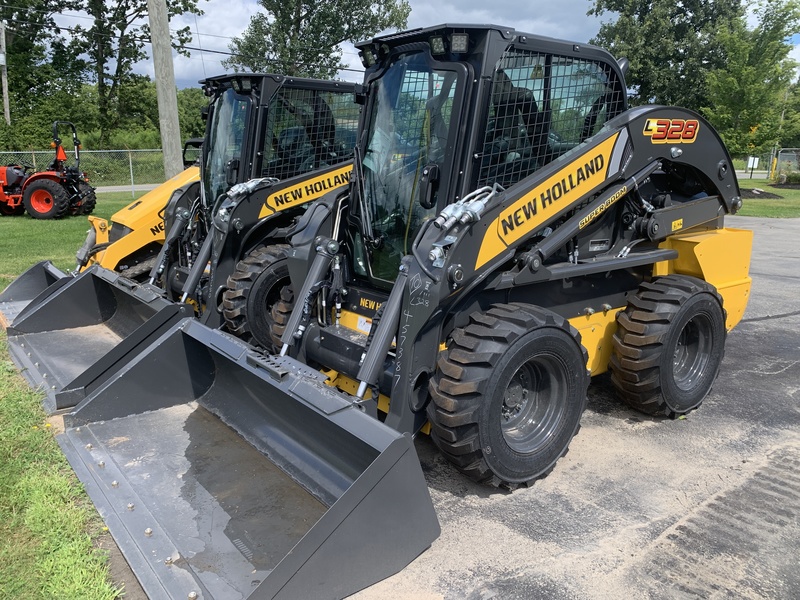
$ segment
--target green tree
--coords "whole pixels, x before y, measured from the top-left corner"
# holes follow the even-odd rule
[[[781,107],[781,117],[779,120],[779,138],[778,143],[780,147],[787,148],[800,148],[800,83],[796,82],[789,87],[784,95],[783,101]]]
[[[592,41],[610,51],[617,57],[627,57],[630,61],[630,70],[626,79],[631,93],[631,104],[645,104],[652,103],[683,106],[697,110],[708,104],[707,72],[725,67],[725,53],[718,38],[719,31],[740,21],[744,13],[740,0],[626,0],[596,0],[588,15],[618,14],[616,21],[603,23],[598,34]]]
[[[80,128],[85,125],[79,101],[80,93],[85,79],[83,72],[85,65],[77,48],[71,44],[56,26],[53,15],[63,10],[76,8],[75,1],[57,2],[53,0],[17,0],[13,2],[0,4],[0,17],[7,23],[7,64],[12,127],[7,127],[4,120],[0,119],[0,148],[11,150],[46,148],[51,138],[51,128],[53,120],[73,120]]]
[[[87,57],[92,80],[97,84],[100,134],[99,144],[106,145],[111,132],[121,126],[131,102],[135,102],[135,98],[124,92],[125,87],[137,88],[142,80],[132,72],[134,65],[147,57],[145,46],[150,34],[148,26],[140,23],[147,17],[147,0],[82,0],[83,8],[94,20],[90,28],[76,27],[75,32],[79,40],[79,47]],[[198,0],[167,0],[169,17],[185,13],[202,14],[198,6]],[[188,43],[192,38],[187,26],[177,32],[174,44],[176,48]]]
[[[313,0],[258,0],[265,13],[256,14],[241,37],[235,39],[228,47],[235,55],[222,64],[239,72],[243,70],[281,73],[288,75],[331,79],[342,68],[340,43],[348,41],[353,42],[369,37],[384,29],[405,27],[410,10],[407,0],[332,0],[320,3]]]
[[[708,73],[708,103],[702,110],[719,132],[732,154],[748,154],[769,151],[779,140],[791,83],[796,65],[788,56],[793,47],[788,39],[800,27],[800,3],[796,0],[764,0],[752,11],[759,22],[753,29],[749,29],[745,17],[741,18],[720,31],[718,38],[726,58],[725,68],[716,68]],[[787,131],[791,132],[795,116],[790,113]]]
[[[181,137],[184,141],[190,138],[203,138],[205,131],[205,121],[202,115],[202,111],[208,104],[208,99],[200,88],[187,88],[178,91],[178,104],[179,118],[181,129]]]

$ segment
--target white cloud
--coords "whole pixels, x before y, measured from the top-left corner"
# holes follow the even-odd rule
[[[598,32],[600,20],[585,15],[591,3],[587,0],[562,0],[548,5],[546,11],[532,3],[522,10],[518,0],[496,0],[488,10],[486,0],[466,0],[457,3],[453,0],[433,3],[421,0],[411,0],[412,11],[409,20],[409,28],[426,27],[442,23],[488,23],[513,26],[521,31],[582,42],[586,42]],[[192,30],[194,39],[190,45],[195,48],[201,47],[207,51],[191,50],[191,58],[174,55],[175,74],[179,87],[192,87],[203,77],[225,73],[221,63],[227,56],[213,52],[229,52],[230,38],[241,35],[260,7],[255,0],[211,0],[200,5],[206,14],[196,17],[188,15],[174,19],[169,26],[174,30],[188,25]],[[343,61],[350,69],[361,70],[361,64],[352,44],[343,44]],[[360,72],[342,71],[339,77],[351,81],[361,81]],[[139,64],[139,72],[153,76],[152,61]]]
[[[611,20],[611,15],[604,15],[600,18],[585,15],[594,2],[590,0],[559,0],[547,3],[539,2],[521,3],[517,0],[494,0],[490,3],[485,0],[410,0],[412,9],[409,19],[409,28],[427,27],[443,23],[480,23],[512,26],[519,31],[585,43],[597,34],[602,21]],[[230,39],[242,34],[253,16],[261,10],[256,0],[210,0],[200,4],[206,14],[199,16],[187,15],[176,18],[169,24],[172,30],[190,26],[194,40],[189,44],[193,49],[189,58],[173,53],[176,80],[179,87],[194,87],[203,77],[222,74],[226,71],[220,62],[228,56]],[[341,78],[350,81],[361,81],[361,64],[352,44],[343,44],[343,61],[351,70],[339,72]],[[152,61],[144,61],[137,66],[138,72],[154,77]],[[791,56],[800,63],[800,44],[793,51]]]

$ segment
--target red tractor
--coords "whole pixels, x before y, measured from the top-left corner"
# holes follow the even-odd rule
[[[46,171],[28,173],[29,166],[20,165],[0,166],[0,215],[18,215],[26,211],[35,219],[55,219],[70,215],[88,215],[93,211],[96,204],[95,190],[89,185],[86,175],[79,170],[80,162],[80,146],[75,127],[71,122],[57,121],[53,123],[53,141],[51,146],[55,148],[55,158]],[[71,127],[75,161],[73,166],[67,166],[67,156],[58,133],[59,125]]]

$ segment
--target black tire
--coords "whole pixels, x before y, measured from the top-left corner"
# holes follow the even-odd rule
[[[95,209],[97,201],[95,189],[85,182],[79,182],[79,190],[83,196],[79,214],[86,215],[90,215]]]
[[[270,352],[280,349],[280,342],[274,338],[272,329],[273,325],[272,308],[281,298],[281,289],[290,283],[286,254],[288,245],[261,246],[251,251],[245,258],[238,262],[234,271],[227,281],[227,289],[223,292],[222,311],[228,330],[235,335]]]
[[[68,193],[60,183],[46,179],[41,179],[33,182],[27,186],[23,195],[23,202],[27,213],[35,219],[56,219],[61,218],[68,214],[70,206]]]
[[[617,315],[617,331],[614,336],[611,362],[611,379],[624,401],[637,410],[652,415],[662,414],[673,418],[697,408],[709,392],[718,374],[724,353],[726,330],[722,299],[712,285],[693,277],[669,274],[650,283],[643,283],[624,311]]]
[[[291,285],[286,285],[280,291],[280,299],[273,305],[271,310],[272,322],[271,334],[275,348],[280,349],[282,346],[281,338],[285,330],[294,307],[294,294]]]
[[[156,263],[157,256],[148,258],[123,270],[118,270],[117,272],[130,280],[142,283],[149,280],[149,275]]]
[[[23,214],[25,210],[23,203],[12,208],[9,204],[4,203],[0,203],[0,215],[9,216],[17,216]]]
[[[587,366],[588,354],[581,344],[580,335],[564,318],[537,306],[515,303],[496,305],[486,312],[472,313],[469,326],[454,331],[448,348],[440,354],[437,371],[429,385],[432,401],[427,408],[432,438],[443,453],[459,470],[477,482],[513,488],[522,484],[527,485],[549,473],[559,458],[564,455],[579,426],[581,416],[586,406],[589,377]]]

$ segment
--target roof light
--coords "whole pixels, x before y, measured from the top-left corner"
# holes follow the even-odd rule
[[[450,38],[450,48],[453,53],[464,53],[468,51],[469,43],[469,38],[468,34],[464,33],[453,33]]]
[[[432,54],[436,55],[445,53],[445,47],[444,40],[442,36],[432,36],[429,41],[431,49]]]
[[[367,46],[359,53],[363,65],[366,69],[374,65],[376,61],[375,55],[373,50],[371,46]]]

